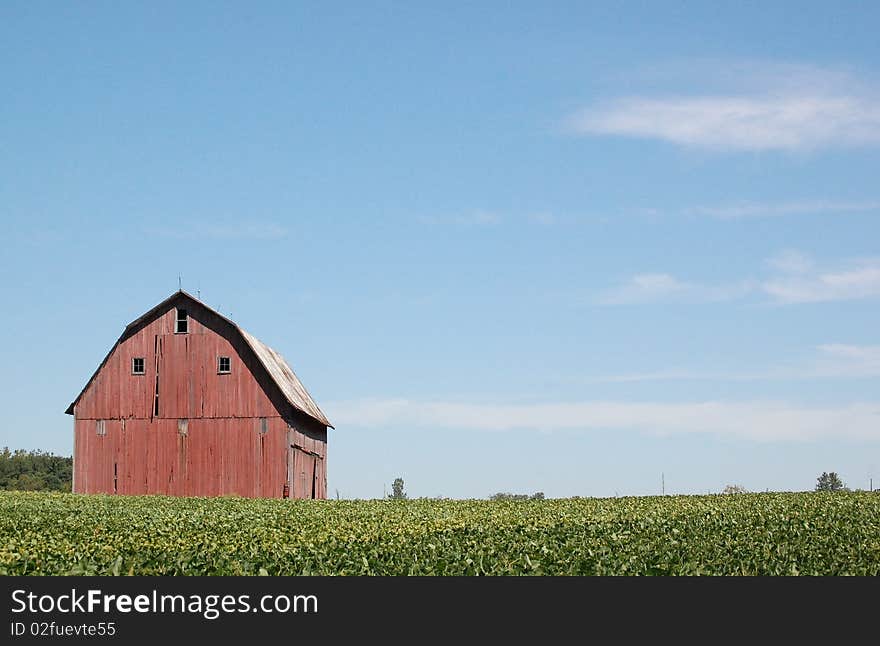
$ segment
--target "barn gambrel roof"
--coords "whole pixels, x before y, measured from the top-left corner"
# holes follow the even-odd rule
[[[177,301],[188,300],[226,322],[241,338],[252,351],[270,378],[290,405],[296,409],[330,428],[334,428],[283,357],[277,352],[224,316],[181,289],[126,326],[123,332],[77,397],[66,410],[66,414],[73,414],[75,406],[118,346],[136,331],[145,322],[151,320],[158,314],[163,313]]]

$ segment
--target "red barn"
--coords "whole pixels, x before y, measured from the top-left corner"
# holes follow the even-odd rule
[[[186,292],[179,291],[128,325],[66,413],[74,416],[74,493],[159,494],[186,496],[218,496],[326,498],[327,429],[333,427],[281,355]]]

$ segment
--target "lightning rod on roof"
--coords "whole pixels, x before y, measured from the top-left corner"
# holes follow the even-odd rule
[[[178,276],[179,291],[182,291],[182,281],[180,273]]]

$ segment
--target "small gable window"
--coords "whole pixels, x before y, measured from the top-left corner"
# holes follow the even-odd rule
[[[229,357],[220,356],[218,359],[218,374],[229,374],[231,371],[231,362]]]
[[[177,308],[176,313],[176,320],[175,333],[188,333],[188,325],[187,310],[182,308]]]
[[[133,357],[132,362],[131,373],[134,375],[145,375],[145,359],[142,357]]]

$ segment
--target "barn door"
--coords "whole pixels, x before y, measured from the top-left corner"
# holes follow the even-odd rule
[[[214,355],[209,345],[209,336],[202,334],[166,334],[156,336],[156,363],[157,367],[153,416],[168,419],[186,419],[200,417],[204,414],[205,402],[200,383],[205,383],[207,371],[216,366]]]
[[[314,499],[320,496],[320,484],[319,480],[322,476],[321,464],[322,460],[319,456],[296,445],[291,445],[288,454],[288,479],[291,489],[291,498],[306,499]]]

